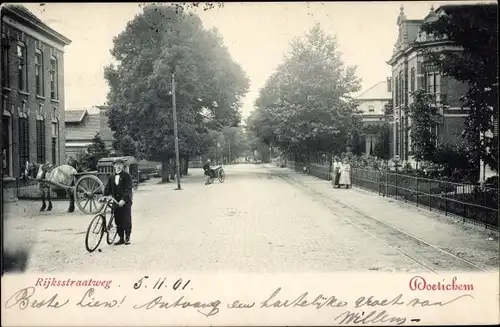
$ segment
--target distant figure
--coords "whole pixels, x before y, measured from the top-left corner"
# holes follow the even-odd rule
[[[346,189],[351,187],[351,166],[349,162],[348,158],[344,158],[340,170],[340,176],[338,184],[343,185],[347,188]]]
[[[339,158],[338,157],[334,157],[332,167],[332,183],[333,187],[338,188],[340,187],[339,183],[340,175],[340,171],[342,167],[342,165]]]
[[[203,166],[204,173],[205,179],[205,185],[211,184],[210,183],[210,172],[211,168],[210,166],[211,160],[209,159],[208,158],[206,162]]]

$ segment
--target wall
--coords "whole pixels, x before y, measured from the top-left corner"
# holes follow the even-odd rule
[[[389,102],[390,98],[386,100],[359,100],[359,104],[358,108],[363,112],[363,116],[376,115],[384,115],[385,105]],[[369,108],[370,104],[374,106],[374,112],[369,112]]]
[[[20,170],[18,136],[18,110],[22,109],[24,101],[29,120],[29,159],[31,163],[37,161],[36,136],[36,123],[37,115],[41,114],[44,118],[45,126],[45,140],[46,160],[51,161],[52,155],[52,120],[58,120],[59,134],[57,152],[59,163],[65,162],[64,128],[64,59],[63,52],[44,42],[39,42],[34,36],[38,33],[31,29],[17,24],[17,29],[3,22],[3,30],[11,41],[8,52],[9,58],[9,88],[3,88],[3,93],[6,97],[7,108],[11,113],[11,124],[13,140],[12,149],[12,162],[13,170],[10,174],[16,177],[20,175]],[[27,92],[19,92],[18,87],[17,64],[17,42],[14,37],[20,32],[20,39],[26,45],[27,68]],[[41,49],[43,56],[43,82],[44,96],[36,95],[36,82],[34,61],[36,48]],[[58,68],[58,100],[52,100],[50,94],[50,59],[52,55],[57,58]],[[43,111],[39,111],[39,105],[43,105]],[[11,21],[7,16],[3,19]]]

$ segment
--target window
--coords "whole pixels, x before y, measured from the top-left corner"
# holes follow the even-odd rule
[[[36,89],[36,94],[40,96],[44,96],[44,89],[43,80],[44,82],[43,75],[43,55],[41,51],[37,49],[35,55],[35,69]]]
[[[58,123],[57,121],[53,121],[51,125],[52,125],[51,138],[51,142],[52,160],[52,164],[56,165],[58,161],[57,159],[57,155],[58,151],[57,152],[58,142]]]
[[[422,89],[426,90],[426,85],[425,73],[425,67],[423,63],[421,62],[419,62],[417,68],[418,83],[417,86],[418,89]]]
[[[19,156],[21,168],[22,172],[24,169],[25,163],[29,161],[29,122],[28,118],[24,113],[24,117],[19,117]]]
[[[3,101],[3,105],[2,128],[2,151],[1,155],[2,161],[2,176],[11,176],[11,164],[12,152],[11,154],[12,148],[11,146],[12,142],[12,135],[11,114],[7,109],[6,111],[7,105],[7,100],[4,96]]]
[[[415,91],[415,77],[416,79],[415,72],[415,68],[411,68],[410,77],[410,90],[411,92]]]
[[[435,89],[436,77],[434,73],[427,73],[427,93],[432,94],[434,94],[435,93]]]
[[[45,153],[46,149],[45,125],[45,121],[43,118],[39,118],[36,122],[37,147],[37,163],[38,163],[42,164],[46,162],[46,157]]]
[[[399,77],[396,77],[395,80],[395,105],[398,106],[399,104]]]
[[[57,100],[58,98],[58,64],[57,60],[58,59],[53,56],[51,58],[50,83],[51,91],[51,99],[53,99]]]
[[[409,129],[408,118],[406,115],[404,118],[404,160],[407,161],[408,159],[409,138]]]
[[[400,135],[399,124],[396,120],[395,125],[396,138],[395,143],[395,149],[396,153],[394,154],[399,155],[400,153]]]
[[[9,59],[10,61],[9,54],[9,47],[7,43],[8,41],[6,36],[2,34],[1,52],[2,50],[2,87],[9,87],[10,85],[10,78]]]
[[[369,112],[374,112],[374,105],[369,105],[368,108]]]
[[[400,105],[404,105],[404,93],[405,95],[404,80],[403,73],[401,70],[399,78],[400,85],[399,87],[400,95],[400,101],[399,99]]]
[[[432,73],[427,73],[426,75],[427,93],[430,94],[437,95],[435,94],[440,94],[441,90],[441,86],[440,75],[439,73],[434,72]]]
[[[17,46],[18,69],[18,87],[20,91],[27,91],[27,67],[26,48],[24,44],[19,43]]]

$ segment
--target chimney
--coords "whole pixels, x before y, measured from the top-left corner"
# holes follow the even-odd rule
[[[391,93],[392,91],[392,77],[387,77],[387,92]]]

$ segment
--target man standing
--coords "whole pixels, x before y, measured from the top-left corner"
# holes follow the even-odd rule
[[[210,163],[211,163],[210,159],[207,159],[207,160],[203,167],[205,178],[205,185],[211,184],[210,183]]]
[[[132,180],[130,175],[123,170],[124,164],[123,159],[115,159],[114,166],[115,174],[111,175],[106,186],[104,194],[106,196],[112,196],[119,204],[113,206],[115,221],[119,238],[115,245],[130,244],[130,237],[132,225],[131,218],[132,194]]]

